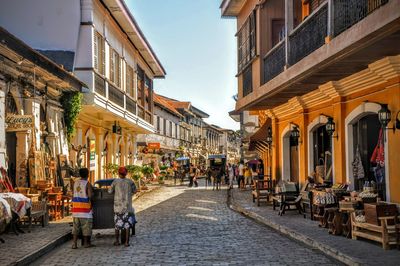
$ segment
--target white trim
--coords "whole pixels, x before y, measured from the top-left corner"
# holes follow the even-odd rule
[[[377,114],[381,107],[378,103],[364,102],[357,107],[346,117],[345,122],[345,136],[346,158],[346,181],[351,183],[349,188],[354,189],[354,178],[352,174],[352,167],[351,163],[354,159],[353,138],[353,129],[352,125],[363,117],[370,114]],[[385,159],[385,174],[386,196],[386,201],[390,201],[390,191],[389,174],[389,160],[387,159],[388,151],[388,135],[386,130],[385,133],[385,141],[384,145]]]

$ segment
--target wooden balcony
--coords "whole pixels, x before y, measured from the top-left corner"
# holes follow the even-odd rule
[[[320,85],[330,81],[339,80],[367,68],[369,64],[387,56],[400,54],[400,36],[400,0],[328,0],[306,18],[294,29],[288,32],[282,41],[280,42],[265,55],[262,64],[263,78],[261,86],[255,86],[252,92],[237,101],[236,110],[255,110],[272,108],[286,102],[293,97],[302,95],[314,90]]]

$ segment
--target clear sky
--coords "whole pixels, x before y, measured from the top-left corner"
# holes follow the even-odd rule
[[[236,21],[232,19],[222,19],[219,7],[221,0],[125,0],[135,18],[167,72],[166,78],[155,80],[154,85],[156,93],[179,100],[192,102],[194,106],[208,113],[211,117],[205,121],[225,128],[238,129],[240,125],[229,117],[228,112],[234,109],[235,102],[231,97],[237,93],[237,84],[235,76],[237,68],[236,41],[235,35],[236,31]]]

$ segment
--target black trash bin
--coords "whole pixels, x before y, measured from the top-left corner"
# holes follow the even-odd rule
[[[109,194],[108,189],[114,179],[108,179],[104,180],[100,180],[95,182],[93,202],[93,229],[107,229],[114,228],[114,213],[113,209],[114,203],[114,194]]]

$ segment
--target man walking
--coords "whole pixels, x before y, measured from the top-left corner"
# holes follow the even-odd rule
[[[72,207],[73,227],[72,231],[73,237],[73,242],[72,249],[77,249],[77,240],[80,233],[82,233],[83,237],[83,244],[85,248],[91,247],[95,246],[90,243],[90,239],[92,234],[93,218],[92,209],[92,205],[91,203],[93,192],[91,184],[87,181],[89,173],[88,168],[82,168],[79,170],[80,178],[74,182],[73,192]]]
[[[132,204],[132,197],[135,192],[136,194],[136,187],[134,183],[131,179],[126,178],[127,173],[127,169],[124,167],[120,167],[118,171],[119,177],[113,181],[109,190],[109,193],[114,193],[114,210],[115,232],[115,240],[114,245],[121,245],[119,238],[121,231],[121,240],[122,238],[122,234],[125,234],[125,247],[129,247],[129,241],[130,229],[135,225],[136,221],[134,211]]]

